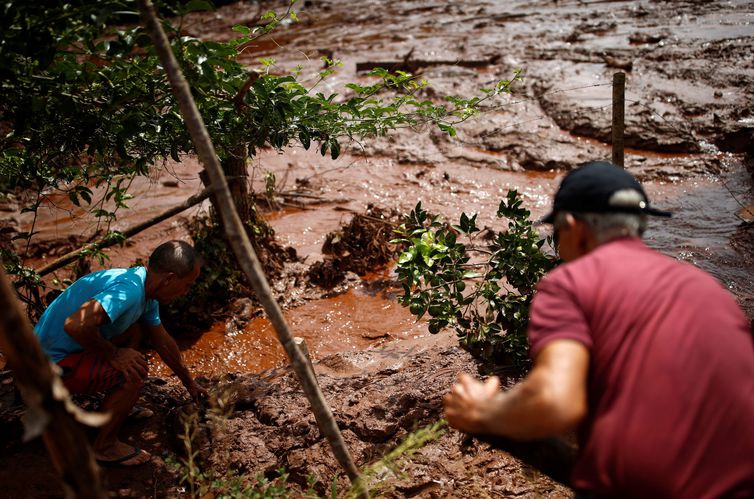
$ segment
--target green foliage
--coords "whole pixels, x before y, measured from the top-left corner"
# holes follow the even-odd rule
[[[86,197],[87,182],[106,183],[146,172],[156,159],[193,152],[193,147],[149,38],[141,27],[114,27],[113,21],[139,23],[134,0],[106,0],[92,3],[50,4],[11,0],[5,3],[0,40],[0,73],[3,77],[0,95],[0,120],[11,128],[0,140],[0,177],[21,186],[39,185],[57,187],[61,181],[70,183],[71,196],[91,203],[91,190]],[[405,72],[393,74],[378,68],[371,73],[381,80],[370,86],[346,85],[356,94],[348,99],[313,92],[291,75],[256,74],[246,69],[236,57],[255,40],[275,28],[286,18],[296,18],[290,7],[282,17],[271,11],[263,16],[269,23],[260,28],[233,27],[240,36],[228,42],[203,41],[183,34],[179,26],[164,22],[174,50],[221,159],[238,143],[248,143],[250,154],[267,145],[280,149],[298,140],[307,149],[313,141],[320,143],[320,153],[338,157],[342,139],[380,135],[391,129],[434,120],[450,133],[451,125],[473,114],[479,103],[493,94],[510,91],[511,81],[504,80],[493,92],[482,98],[449,97],[453,109],[414,99],[415,92],[427,85]],[[210,7],[206,1],[194,0],[175,9],[181,14]],[[320,81],[334,72],[340,61],[325,60],[327,67],[320,75]],[[374,97],[381,88],[394,89],[398,95],[385,100]],[[252,87],[244,92],[244,85],[255,78]],[[263,66],[270,67],[275,61],[265,60]]]
[[[507,230],[492,234],[486,248],[475,244],[480,232],[476,225],[476,214],[470,217],[462,212],[458,226],[449,227],[428,214],[419,203],[405,218],[404,223],[396,231],[400,236],[396,241],[407,246],[398,259],[397,272],[404,291],[400,302],[419,318],[429,314],[428,325],[429,331],[434,334],[447,327],[453,327],[465,346],[489,359],[510,361],[519,366],[526,363],[528,348],[526,334],[529,308],[537,281],[556,264],[556,259],[542,251],[546,240],[540,238],[529,218],[530,212],[524,208],[517,191],[512,190],[500,204],[496,216],[509,220]],[[466,240],[466,244],[459,241],[461,237]]]
[[[27,306],[28,315],[35,320],[43,313],[43,300],[40,292],[44,290],[45,284],[41,280],[38,274],[31,268],[23,265],[20,257],[16,254],[8,249],[0,248],[0,260],[6,273],[15,277],[15,285],[28,291],[25,293],[19,293],[19,297]]]

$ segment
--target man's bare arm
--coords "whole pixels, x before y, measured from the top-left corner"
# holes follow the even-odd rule
[[[64,321],[64,331],[86,350],[93,351],[109,360],[113,367],[122,372],[127,380],[136,382],[146,377],[149,368],[142,354],[131,348],[117,348],[114,344],[103,337],[100,332],[100,327],[110,320],[102,305],[96,300],[92,299],[86,302],[75,312]]]
[[[64,331],[86,350],[91,350],[109,359],[114,355],[117,349],[111,342],[101,336],[99,329],[101,325],[106,324],[110,319],[100,303],[93,299],[86,302],[75,312],[64,321]]]
[[[554,340],[546,345],[535,359],[534,366],[528,375],[522,381],[506,392],[499,392],[499,379],[491,378],[485,383],[478,382],[466,374],[462,375],[444,400],[447,418],[450,425],[466,432],[497,435],[520,440],[544,438],[560,434],[575,428],[587,414],[587,379],[589,363],[589,350],[582,344],[572,340]]]
[[[183,361],[182,356],[175,340],[171,337],[162,324],[156,326],[148,325],[145,326],[152,346],[165,363],[178,377],[195,400],[201,395],[206,395],[205,390],[197,384],[186,367]]]

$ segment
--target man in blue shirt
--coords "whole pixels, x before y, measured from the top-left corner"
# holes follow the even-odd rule
[[[161,324],[158,304],[166,303],[186,293],[200,272],[200,262],[192,246],[182,241],[169,241],[156,248],[150,257],[147,267],[105,270],[92,273],[79,279],[54,300],[43,314],[35,328],[35,333],[48,356],[62,368],[64,383],[71,393],[87,393],[106,392],[101,410],[110,414],[110,419],[101,429],[94,442],[95,456],[100,464],[129,466],[143,464],[152,458],[147,452],[120,441],[116,435],[124,420],[137,401],[140,389],[147,376],[148,366],[144,355],[135,349],[146,337],[167,366],[171,368],[195,400],[206,392],[195,381],[185,366],[176,343]]]

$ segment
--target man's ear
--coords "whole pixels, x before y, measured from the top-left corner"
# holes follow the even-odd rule
[[[579,221],[570,213],[565,213],[565,221],[567,225],[569,230],[575,230],[577,226],[581,226],[584,224],[579,223]]]
[[[156,282],[158,287],[161,287],[168,283],[172,281],[174,277],[174,274],[169,272],[163,272],[159,273],[156,273]]]
[[[590,227],[583,221],[577,219],[570,214],[568,216],[572,222],[571,228],[574,232],[580,252],[581,250],[584,254],[590,251],[596,246]]]

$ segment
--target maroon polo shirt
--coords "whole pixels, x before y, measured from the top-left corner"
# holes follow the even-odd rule
[[[696,499],[718,497],[754,497],[754,347],[748,321],[731,295],[712,277],[691,265],[677,261],[648,248],[637,238],[624,238],[604,244],[582,257],[556,268],[540,282],[531,310],[529,333],[533,358],[549,342],[555,339],[575,339],[590,350],[588,389],[589,414],[579,430],[580,453],[573,475],[573,487],[602,494],[635,497],[666,497]]]

